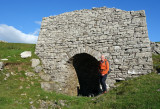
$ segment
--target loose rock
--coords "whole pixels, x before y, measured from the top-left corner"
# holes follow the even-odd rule
[[[32,66],[33,68],[39,65],[40,64],[40,60],[38,59],[34,59],[30,60],[32,61]]]
[[[8,79],[10,77],[10,73],[7,73],[6,76]]]
[[[15,73],[11,72],[11,75],[17,75]]]
[[[19,89],[23,89],[23,86],[20,86]]]
[[[26,58],[31,57],[31,51],[25,51],[20,54],[21,56],[21,58]]]
[[[59,102],[61,106],[65,106],[66,105],[65,102],[67,101],[63,100],[59,100]]]
[[[42,100],[38,100],[40,105],[40,109],[49,109],[47,108],[56,109],[61,109],[60,105],[58,105],[57,101],[47,101],[49,100],[46,101]],[[63,103],[62,102],[62,104],[63,104]],[[62,105],[61,104],[61,106],[62,106]]]
[[[35,108],[32,104],[30,108],[32,109],[36,109],[36,106]]]
[[[21,96],[26,96],[27,94],[26,93],[22,93]]]
[[[34,77],[36,75],[32,72],[26,72],[25,75],[29,77]]]
[[[4,58],[6,59],[0,59],[3,61],[8,61],[8,59]]]
[[[0,62],[0,71],[2,71],[4,66],[3,62]]]

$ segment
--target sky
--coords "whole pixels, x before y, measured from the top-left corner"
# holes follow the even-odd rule
[[[154,42],[156,42],[160,41],[160,20],[159,22],[160,16],[160,0],[0,0],[0,40],[17,43],[36,43],[37,41],[40,29],[42,18],[45,17],[62,14],[62,13],[69,12],[76,10],[87,9],[91,9],[94,7],[101,7],[105,6],[109,8],[115,8],[124,10],[128,11],[132,11],[145,10],[146,16],[147,24],[149,39]]]

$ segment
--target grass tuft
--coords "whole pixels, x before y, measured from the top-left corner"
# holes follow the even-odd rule
[[[160,55],[152,54],[153,64],[154,72],[156,72],[160,73]]]

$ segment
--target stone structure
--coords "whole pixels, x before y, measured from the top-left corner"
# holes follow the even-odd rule
[[[0,41],[0,42],[7,43],[9,42],[1,40]]]
[[[39,65],[40,64],[40,60],[38,59],[33,59],[31,60],[32,64],[31,67],[33,68]]]
[[[160,54],[160,43],[156,42],[158,43],[154,42],[151,42],[151,47],[152,53],[156,54]]]
[[[112,71],[108,76],[107,81],[108,87],[113,87],[116,81],[124,80],[129,77],[135,77],[139,75],[150,73],[152,70],[152,56],[149,38],[147,29],[145,12],[143,10],[139,11],[124,11],[119,9],[102,7],[103,8],[94,8],[90,10],[86,9],[82,10],[64,13],[56,16],[44,17],[41,25],[41,29],[36,47],[36,54],[41,58],[43,66],[45,73],[51,77],[49,83],[53,86],[50,86],[53,90],[70,95],[75,95],[77,94],[87,96],[91,94],[96,95],[100,89],[98,73],[98,60],[100,60],[101,53],[102,55],[103,53],[110,62]]]

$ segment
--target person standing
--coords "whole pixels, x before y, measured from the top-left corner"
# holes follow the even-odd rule
[[[104,55],[102,55],[101,58],[99,65],[100,79],[100,84],[102,85],[102,89],[103,93],[106,93],[107,91],[106,85],[105,80],[106,82],[107,75],[109,71],[109,61],[108,63],[107,58],[106,60]]]

